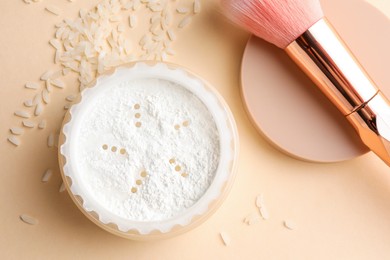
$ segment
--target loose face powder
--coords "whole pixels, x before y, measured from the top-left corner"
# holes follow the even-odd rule
[[[121,82],[102,91],[89,102],[80,120],[79,130],[73,142],[77,147],[74,165],[79,173],[82,184],[94,200],[108,211],[120,217],[134,221],[159,221],[173,218],[192,206],[201,198],[212,182],[219,164],[220,154],[220,139],[215,121],[207,108],[199,98],[182,86],[169,80],[150,78],[140,78]]]

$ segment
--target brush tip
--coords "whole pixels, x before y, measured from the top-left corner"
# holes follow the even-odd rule
[[[229,18],[243,28],[261,38],[283,49],[287,47],[290,43],[294,41],[315,23],[323,17],[322,9],[319,0],[221,0],[221,4],[223,9]]]

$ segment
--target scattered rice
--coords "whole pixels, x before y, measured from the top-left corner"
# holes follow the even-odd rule
[[[246,223],[248,225],[253,225],[259,222],[260,220],[260,216],[256,213],[253,213],[249,214],[246,218],[245,216],[244,223]]]
[[[36,225],[40,222],[37,219],[31,216],[26,214],[23,214],[19,216],[22,221],[27,224],[34,225]]]
[[[16,146],[19,146],[21,143],[19,139],[15,136],[9,136],[8,139],[9,142]]]
[[[228,233],[224,232],[220,232],[220,236],[225,246],[229,246],[231,242],[230,235],[229,237]]]
[[[132,28],[136,27],[137,23],[137,18],[134,14],[130,14],[132,15],[129,15],[129,26]]]
[[[179,22],[178,27],[179,28],[181,29],[187,26],[191,22],[192,18],[189,16],[188,16],[184,18]]]
[[[154,12],[161,12],[163,9],[164,8],[160,5],[150,5],[149,9]]]
[[[55,79],[51,81],[51,85],[52,85],[58,88],[65,88],[65,83],[62,81],[58,79]]]
[[[33,99],[33,105],[34,105],[38,104],[41,100],[41,93],[39,93],[35,95]]]
[[[60,193],[65,191],[65,186],[63,181],[60,186],[59,191]]]
[[[23,120],[22,122],[23,126],[27,127],[28,128],[34,128],[35,127],[35,123],[29,120]]]
[[[52,90],[51,80],[49,79],[47,80],[45,85],[48,92],[51,92]]]
[[[170,56],[175,55],[175,51],[174,50],[170,48],[166,48],[165,50],[166,54],[170,55],[172,55]]]
[[[200,13],[201,9],[201,5],[200,0],[195,0],[193,4],[193,10],[194,14],[196,14]]]
[[[65,68],[62,70],[63,76],[65,76],[69,74],[70,71],[71,73],[71,69],[69,68]]]
[[[37,89],[39,88],[39,84],[35,82],[28,82],[25,84],[25,88],[30,89]]]
[[[15,135],[20,135],[24,133],[22,132],[24,132],[22,128],[18,127],[12,127],[11,129],[10,127],[10,132]]]
[[[50,148],[54,146],[54,137],[53,133],[50,133],[50,134],[47,139],[47,146]]]
[[[263,194],[259,194],[256,198],[256,205],[258,208],[262,207],[262,206],[264,203],[264,196]]]
[[[76,98],[76,96],[74,95],[70,95],[66,97],[66,101],[73,102]]]
[[[62,88],[66,87],[64,82],[57,78],[68,75],[72,71],[76,72],[80,83],[79,90],[81,91],[93,81],[100,74],[115,67],[135,60],[146,59],[165,60],[168,55],[176,54],[170,47],[169,42],[176,40],[176,35],[172,29],[173,19],[172,11],[181,14],[197,13],[200,9],[200,1],[194,0],[191,11],[191,6],[178,6],[180,1],[144,0],[141,4],[141,0],[103,0],[90,10],[81,9],[77,20],[66,19],[55,24],[55,37],[48,42],[55,49],[54,62],[63,66],[59,71],[49,70],[42,74],[40,79],[45,82],[45,87],[28,100],[23,103],[25,107],[34,107],[34,115],[38,117],[43,111],[43,105],[50,103],[50,94],[53,90],[53,87]],[[129,37],[125,33],[125,24],[122,19],[124,10],[137,10],[143,5],[149,10],[150,20],[149,32],[144,35],[139,43],[143,52],[136,56]],[[130,28],[136,27],[138,23],[136,13],[132,13],[127,17]],[[61,11],[56,5],[47,5],[44,10],[56,15],[60,15]],[[178,23],[178,28],[183,28],[191,22],[190,14]],[[35,82],[27,82],[24,88],[33,89],[41,89],[40,83]],[[22,121],[23,126],[31,128],[35,127],[35,123],[28,120]],[[45,120],[38,124],[39,129],[43,129],[47,125]],[[23,0],[29,3],[40,0]],[[71,106],[67,104],[63,109],[67,109]]]
[[[49,79],[53,74],[53,71],[51,70],[49,70],[47,71],[41,75],[40,79],[43,81],[45,81]]]
[[[42,92],[42,99],[46,105],[47,104],[50,102],[50,98],[49,93],[47,90],[48,89],[44,89]]]
[[[46,120],[42,120],[38,125],[39,130],[40,129],[44,129],[45,128],[47,123],[46,124]]]
[[[22,118],[29,118],[32,116],[27,112],[22,110],[18,110],[14,112],[14,116],[15,115]]]
[[[60,62],[60,58],[62,54],[59,50],[56,50],[55,52],[54,63],[57,64]]]
[[[284,221],[284,225],[287,229],[291,230],[295,230],[297,228],[296,223],[290,220],[286,220]]]
[[[38,116],[42,113],[43,109],[42,104],[40,103],[38,103],[35,108],[34,114],[36,115],[34,116]]]
[[[41,179],[41,180],[43,183],[47,183],[50,179],[52,175],[52,171],[51,169],[47,169],[44,173]]]
[[[58,16],[61,12],[61,11],[57,6],[51,5],[47,5],[49,6],[46,6],[45,10],[53,14]]]
[[[264,220],[268,220],[269,218],[269,213],[266,207],[263,205],[263,206],[259,208],[259,211],[261,215]]]
[[[179,7],[176,9],[177,13],[182,14],[187,14],[189,12],[189,8],[185,7]]]
[[[168,31],[167,29],[167,34],[168,38],[172,41],[176,40],[176,36],[173,30],[169,29]]]
[[[62,45],[60,41],[57,39],[51,39],[49,42],[54,48],[58,50],[62,49]]]
[[[24,106],[28,107],[32,107],[33,106],[33,102],[30,98],[29,100],[24,101],[24,104],[23,102]]]

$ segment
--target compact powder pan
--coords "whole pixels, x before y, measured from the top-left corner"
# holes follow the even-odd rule
[[[340,112],[332,105],[322,93],[289,58],[284,51],[256,37],[251,37],[247,44],[242,62],[241,81],[242,95],[249,117],[258,131],[277,148],[291,156],[305,161],[322,162],[336,162],[351,159],[364,154],[368,152],[368,148],[363,145],[355,131]],[[386,64],[390,59],[390,20],[376,8],[362,0],[321,0],[325,14],[379,87],[389,98],[390,94],[390,79]]]

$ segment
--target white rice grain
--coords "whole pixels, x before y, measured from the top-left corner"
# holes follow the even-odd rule
[[[220,236],[225,246],[229,246],[231,244],[231,240],[230,237],[227,232],[220,232]]]
[[[64,68],[62,71],[63,76],[65,76],[69,74],[70,71],[71,73],[71,69],[67,68]]]
[[[43,183],[47,183],[50,179],[52,175],[52,171],[51,169],[47,169],[44,173],[41,179],[41,180]]]
[[[24,100],[24,104],[23,102],[24,106],[28,107],[32,107],[33,103],[34,102],[30,99],[25,101]]]
[[[179,28],[181,29],[189,25],[192,19],[190,16],[188,16],[184,18],[179,22],[178,27]]]
[[[25,84],[25,88],[30,89],[37,89],[39,88],[39,84],[35,82],[28,82]]]
[[[261,215],[264,220],[268,220],[270,216],[269,217],[269,213],[267,209],[263,204],[259,209],[259,211]]]
[[[19,139],[15,136],[10,136],[7,138],[9,142],[16,146],[19,146],[21,143]]]
[[[137,18],[134,14],[130,14],[132,15],[129,15],[129,25],[131,28],[135,28],[137,24]]]
[[[42,99],[46,105],[47,104],[50,102],[50,98],[49,93],[47,90],[48,89],[43,89],[42,94]]]
[[[24,133],[22,132],[24,132],[22,128],[18,127],[12,127],[11,129],[10,127],[10,132],[15,135],[20,135]]]
[[[193,6],[193,10],[194,14],[196,14],[200,13],[201,9],[201,5],[200,0],[194,0]]]
[[[46,85],[46,90],[49,92],[53,91],[52,90],[51,80],[49,78],[47,81],[46,79],[45,87]]]
[[[23,214],[19,216],[22,221],[27,224],[32,225],[36,225],[40,222],[37,219],[31,216],[26,214]]]
[[[40,78],[42,81],[46,81],[47,80],[53,75],[53,71],[51,70],[46,71],[44,74],[42,74]]]
[[[58,16],[61,12],[61,11],[57,6],[51,5],[49,5],[45,7],[45,10],[53,14]]]
[[[59,191],[61,193],[65,191],[65,185],[63,181],[60,186]]]
[[[50,133],[47,139],[47,146],[50,148],[54,146],[54,134],[52,133]]]
[[[39,130],[40,129],[44,129],[45,128],[47,123],[46,124],[46,120],[42,120],[38,125]]]
[[[259,194],[256,198],[256,206],[259,208],[263,207],[261,206],[264,205],[264,196],[263,194]]]
[[[70,95],[65,98],[67,102],[68,101],[71,102],[75,101],[76,97],[75,95]]]
[[[43,107],[41,103],[38,103],[35,108],[34,114],[35,116],[39,116],[42,112],[43,111]]]
[[[170,40],[172,41],[176,40],[176,36],[173,30],[172,29],[168,29],[167,31],[167,35]]]
[[[41,100],[41,93],[39,93],[35,95],[32,101],[33,106],[34,105],[38,104]]]
[[[55,53],[54,59],[54,63],[57,64],[60,62],[60,57],[61,59],[62,53],[58,50],[56,50]]]
[[[59,88],[65,88],[65,83],[62,81],[58,79],[55,79],[51,81],[51,84],[56,87]]]
[[[32,116],[27,112],[22,110],[18,110],[14,112],[14,115],[22,118],[29,118]]]
[[[189,12],[189,8],[185,7],[177,7],[176,10],[177,13],[182,14],[187,14]]]
[[[57,50],[59,50],[63,47],[62,46],[61,42],[57,39],[52,39],[48,42]]]
[[[22,122],[23,126],[27,127],[28,128],[34,128],[35,127],[35,123],[29,120],[23,120]]]
[[[284,221],[284,225],[287,229],[291,230],[295,230],[297,228],[296,223],[290,220],[286,220]]]

